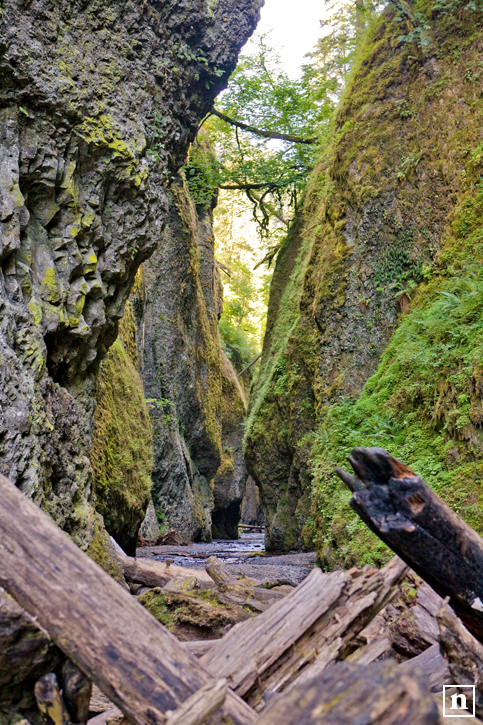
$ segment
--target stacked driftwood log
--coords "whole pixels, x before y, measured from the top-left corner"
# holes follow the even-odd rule
[[[237,579],[214,557],[208,559],[205,573],[117,553],[128,586],[122,587],[85,556],[55,524],[6,479],[0,476],[0,585],[0,699],[0,723],[66,725],[70,723],[155,725],[248,724],[307,725],[428,725],[453,722],[451,717],[442,717],[443,686],[476,685],[476,715],[483,716],[483,540],[449,509],[411,470],[379,449],[355,449],[350,459],[356,475],[338,472],[354,493],[351,504],[364,521],[398,554],[381,571],[371,567],[326,573],[316,568],[297,588],[288,583]],[[37,712],[27,712],[28,692],[19,695],[17,720],[2,712],[3,670],[8,657],[13,664],[7,689],[29,680]],[[171,632],[148,612],[150,598],[157,596],[185,616],[170,619]],[[23,663],[12,659],[14,644],[20,641],[29,634]],[[197,625],[199,639],[192,641]]]

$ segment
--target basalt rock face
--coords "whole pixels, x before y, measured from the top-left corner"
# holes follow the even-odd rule
[[[236,64],[237,54],[256,24],[260,0],[191,3],[182,1],[70,2],[4,0],[0,12],[0,470],[43,507],[84,548],[93,536],[95,519],[89,502],[92,486],[92,471],[88,456],[92,438],[95,383],[98,364],[116,338],[118,325],[139,264],[151,255],[159,241],[167,214],[166,183],[180,166],[199,123]],[[204,475],[215,467],[215,459],[200,465]]]
[[[222,408],[221,413],[222,435],[222,447],[221,462],[216,474],[214,482],[214,507],[212,513],[212,532],[213,538],[224,539],[238,539],[238,525],[241,519],[241,506],[246,487],[247,472],[243,454],[243,438],[244,432],[243,423],[246,412],[245,400],[243,392],[231,363],[222,350],[221,355],[222,387]]]
[[[240,505],[246,474],[242,450],[242,425],[245,408],[242,392],[233,369],[221,350],[217,323],[222,309],[222,289],[215,263],[211,208],[196,207],[181,179],[171,186],[168,221],[157,251],[144,266],[144,285],[135,301],[140,367],[153,426],[153,498],[156,508],[169,527],[174,527],[185,540],[212,540],[212,510],[216,532],[237,537],[236,527],[240,516]],[[225,515],[237,522],[222,531]],[[217,529],[215,519],[221,520]]]
[[[130,301],[128,301],[119,328],[119,335],[101,365],[96,387],[96,407],[94,417],[95,428],[90,457],[94,470],[94,500],[97,511],[102,514],[107,531],[129,556],[135,556],[139,528],[145,516],[150,497],[152,460],[152,434],[150,418],[138,369],[135,322]]]
[[[374,561],[381,564],[389,554],[348,508],[349,495],[331,474],[355,445],[384,447],[407,462],[478,530],[483,531],[481,488],[483,453],[480,348],[481,243],[482,97],[476,69],[483,42],[481,12],[462,6],[448,13],[429,1],[423,8],[426,35],[421,45],[402,35],[399,12],[389,5],[368,37],[335,121],[334,132],[309,183],[304,205],[279,255],[271,287],[269,313],[260,374],[252,398],[246,445],[247,467],[257,482],[266,519],[266,546],[275,550],[315,544],[321,561],[329,567]],[[421,22],[406,5],[406,26],[423,32]]]

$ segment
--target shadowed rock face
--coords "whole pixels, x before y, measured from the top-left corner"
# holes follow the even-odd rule
[[[238,527],[241,517],[242,500],[245,492],[246,482],[248,476],[243,455],[243,423],[246,410],[244,396],[236,375],[231,363],[222,350],[222,409],[221,413],[222,431],[222,454],[220,466],[217,471],[214,482],[214,507],[212,513],[212,538],[233,539],[238,539]]]
[[[94,527],[90,506],[91,470],[88,455],[92,434],[95,377],[99,362],[112,343],[138,266],[155,251],[167,214],[166,184],[184,159],[188,143],[193,139],[199,122],[235,66],[237,54],[256,24],[261,0],[221,0],[215,3],[110,1],[65,2],[5,0],[0,13],[0,470],[33,498],[82,546],[88,546]],[[199,460],[200,475],[209,477],[217,462]]]
[[[172,526],[187,540],[211,540],[213,510],[214,535],[238,537],[237,527],[246,472],[241,449],[242,427],[245,405],[235,372],[220,347],[218,321],[222,307],[221,283],[215,266],[211,210],[195,206],[180,180],[171,186],[168,221],[159,247],[144,268],[144,293],[136,298],[135,309],[138,320],[139,361],[153,425],[153,497],[157,510],[165,516],[167,525]],[[225,530],[225,522],[229,519],[236,522]]]

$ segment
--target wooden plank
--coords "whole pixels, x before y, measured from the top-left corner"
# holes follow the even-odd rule
[[[214,683],[206,686],[202,688],[195,693],[173,713],[166,713],[168,717],[165,725],[201,725],[206,719],[223,705],[227,694],[228,687],[226,679],[221,679]]]
[[[48,632],[53,640],[65,653],[132,721],[141,725],[165,725],[165,711],[176,709],[196,691],[213,682],[213,678],[188,651],[125,590],[81,551],[37,506],[4,477],[0,475],[0,583]],[[241,725],[252,723],[255,716],[252,710],[231,691],[219,715],[225,721],[229,718]]]
[[[473,634],[483,642],[483,541],[474,530],[443,502],[429,486],[406,466],[382,449],[355,448],[348,459],[357,475],[352,475],[337,468],[336,472],[353,492],[350,505],[373,532],[404,560],[443,597],[449,596],[451,606]]]
[[[231,687],[243,696],[252,686],[260,675],[318,619],[338,598],[343,588],[351,580],[351,576],[341,571],[325,574],[319,569],[314,569],[308,577],[291,593],[258,616],[235,626],[200,659],[208,670],[220,677],[226,677]]]
[[[282,695],[273,697],[257,721],[257,725],[438,725],[440,721],[437,706],[423,678],[400,672],[398,665],[391,659],[364,667],[346,662],[336,663],[320,676],[297,685]]]

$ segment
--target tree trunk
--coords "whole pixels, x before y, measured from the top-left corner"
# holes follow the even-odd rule
[[[208,673],[192,655],[126,591],[90,559],[29,499],[4,477],[0,475],[0,583],[48,632],[53,640],[67,655],[131,720],[139,725],[164,725],[166,710],[175,710],[194,693],[217,679]],[[240,725],[250,725],[256,716],[246,703],[229,691],[220,715],[222,723],[229,718]]]
[[[355,471],[356,477],[336,467],[336,472],[353,492],[350,505],[372,531],[376,534],[443,597],[449,596],[451,606],[469,629],[477,638],[483,641],[483,541],[478,534],[447,506],[427,484],[405,465],[381,449],[355,448],[348,459]]]

